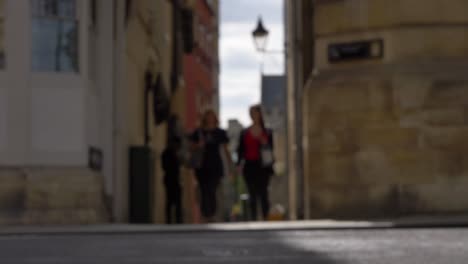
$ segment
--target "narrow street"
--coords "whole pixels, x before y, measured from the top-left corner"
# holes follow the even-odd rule
[[[358,263],[388,264],[392,263],[405,264],[434,263],[465,264],[468,254],[466,246],[468,242],[468,229],[452,228],[448,229],[378,229],[344,230],[263,231],[209,232],[177,232],[133,233],[42,234],[4,235],[0,237],[0,255],[1,263],[15,264],[32,263],[58,263],[62,264],[97,263],[101,264],[120,263],[231,263],[313,263],[331,264]]]
[[[468,0],[120,0],[0,0],[0,264],[249,264],[468,264]]]

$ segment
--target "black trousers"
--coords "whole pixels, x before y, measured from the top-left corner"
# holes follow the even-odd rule
[[[183,222],[182,213],[182,200],[181,198],[182,194],[181,187],[179,182],[167,181],[166,179],[165,183],[166,193],[166,223],[169,224],[176,223],[180,224]],[[175,210],[175,219],[173,218],[174,214],[173,210]]]
[[[269,170],[263,167],[260,161],[247,161],[244,166],[244,177],[247,187],[249,194],[250,215],[249,220],[257,220],[257,202],[259,201],[261,205],[262,213],[263,218],[266,219],[268,215],[270,208],[268,188],[269,183],[271,174]]]
[[[199,200],[201,213],[203,217],[207,218],[211,218],[215,216],[217,209],[217,201],[216,192],[221,178],[205,171],[198,171],[196,174],[197,179],[199,188]]]

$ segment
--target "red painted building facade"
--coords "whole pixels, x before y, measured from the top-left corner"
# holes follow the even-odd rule
[[[202,114],[207,109],[212,109],[219,113],[219,108],[218,104],[219,100],[218,86],[219,70],[218,40],[219,32],[218,27],[219,23],[218,0],[190,0],[193,22],[193,41],[192,52],[185,54],[183,60],[185,87],[185,112],[184,125],[187,132],[190,132],[199,126]],[[200,223],[200,216],[199,205],[197,201],[197,189],[195,179],[192,174],[188,179],[186,196],[191,208],[191,214],[190,218],[192,223]]]
[[[184,56],[184,75],[186,87],[186,122],[185,126],[188,131],[195,129],[199,125],[201,114],[207,109],[213,109],[218,112],[219,95],[218,90],[219,63],[218,46],[218,27],[219,23],[218,8],[218,0],[193,0],[192,4],[193,18],[194,46],[192,52]]]

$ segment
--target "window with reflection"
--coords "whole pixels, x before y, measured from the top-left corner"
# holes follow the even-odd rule
[[[78,25],[76,4],[76,0],[31,0],[32,14],[32,67],[33,71],[42,72],[78,72],[79,63],[78,40]]]
[[[0,69],[6,68],[5,67],[5,63],[6,65],[5,58],[5,18],[6,0],[0,0]]]

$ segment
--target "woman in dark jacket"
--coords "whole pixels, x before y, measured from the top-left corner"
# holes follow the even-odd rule
[[[257,199],[261,204],[263,220],[267,218],[270,206],[269,201],[268,187],[271,176],[273,173],[273,159],[272,155],[273,147],[273,138],[271,130],[265,128],[261,107],[257,105],[250,108],[250,114],[253,124],[242,132],[239,140],[238,153],[238,166],[243,166],[243,174],[249,192],[250,212],[250,220],[257,220]]]
[[[218,121],[215,111],[209,110],[204,113],[202,119],[201,126],[192,133],[190,140],[192,143],[192,148],[202,150],[202,155],[199,167],[195,168],[195,174],[198,184],[200,192],[200,208],[205,222],[213,222],[217,207],[216,196],[216,191],[224,172],[222,157],[222,150],[229,163],[232,163],[228,149],[229,138],[228,140],[227,132],[219,127]]]

